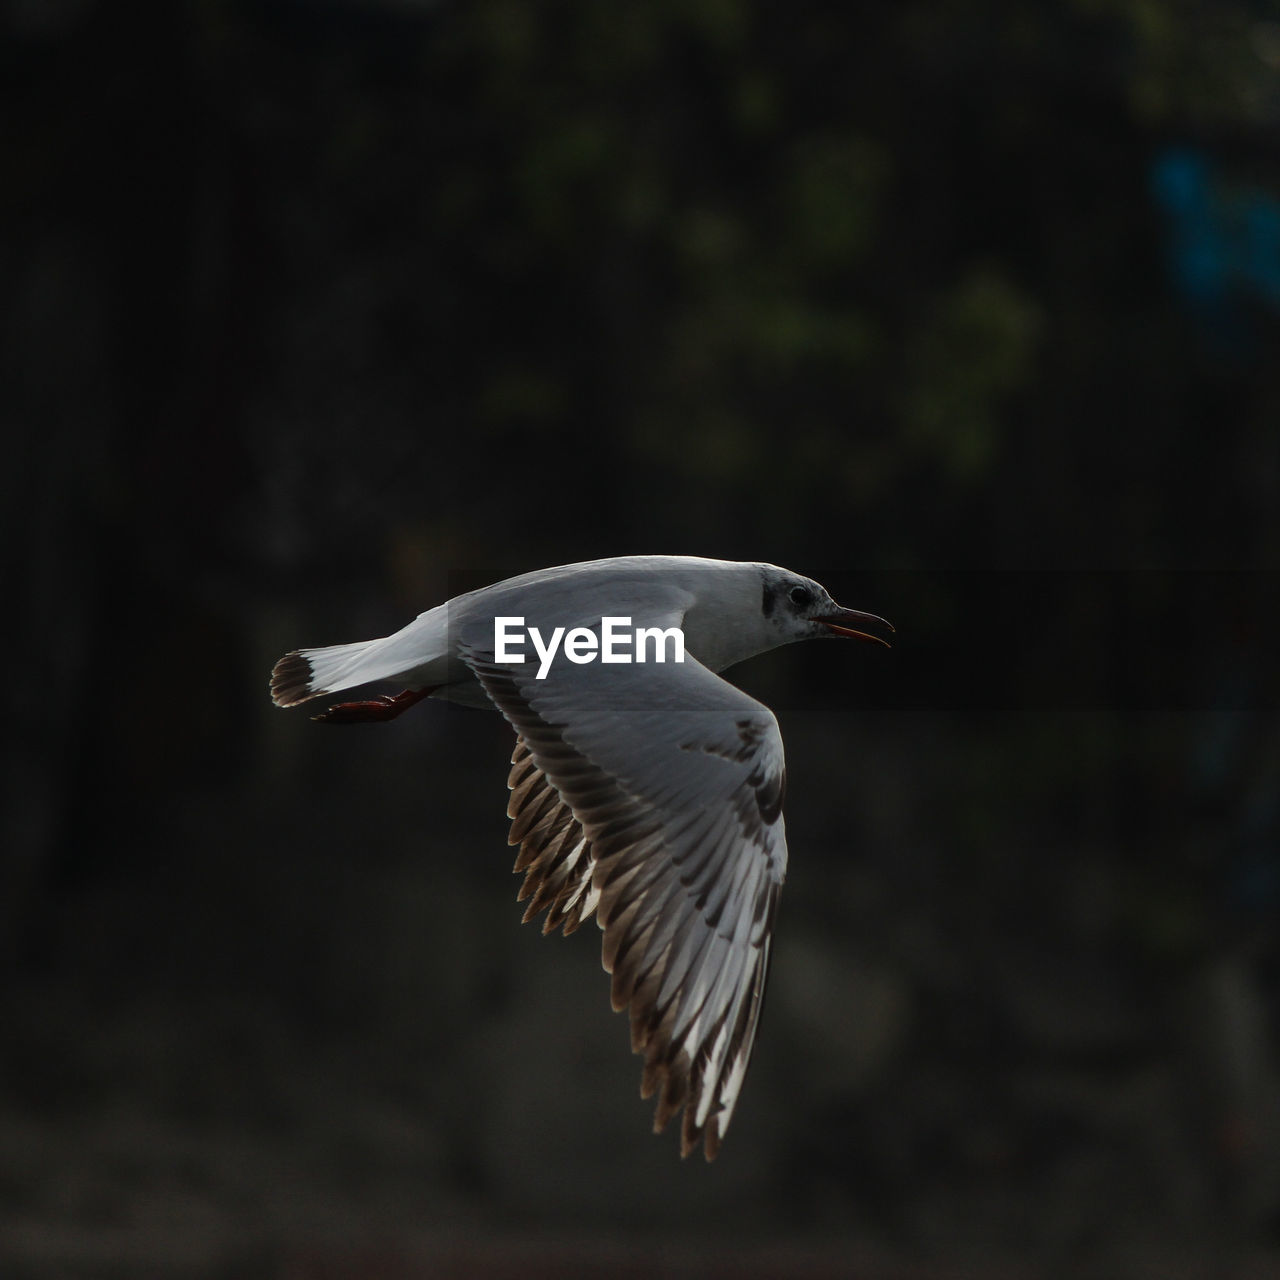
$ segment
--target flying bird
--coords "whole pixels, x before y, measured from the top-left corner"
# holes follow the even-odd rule
[[[783,744],[772,711],[715,674],[749,657],[798,640],[834,636],[881,642],[892,627],[876,615],[839,607],[818,582],[775,565],[668,556],[612,558],[539,570],[458,596],[385,638],[289,652],[275,664],[269,689],[281,708],[381,680],[401,684],[399,693],[335,704],[314,719],[332,724],[390,720],[426,697],[499,710],[517,734],[509,778],[510,844],[520,846],[513,870],[525,873],[518,900],[530,899],[524,921],[546,910],[543,932],[571,933],[593,913],[603,934],[603,968],[612,975],[612,1008],[629,1010],[632,1050],[644,1057],[641,1096],[656,1096],[655,1133],[682,1109],[681,1155],[702,1143],[707,1161],[715,1158],[732,1116],[750,1059],[765,989],[775,911],[786,868]]]

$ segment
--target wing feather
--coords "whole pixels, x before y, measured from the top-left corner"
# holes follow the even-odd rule
[[[544,932],[562,926],[567,934],[593,911],[602,930],[602,964],[612,975],[612,1006],[629,1009],[632,1049],[644,1057],[640,1094],[655,1098],[655,1131],[681,1112],[681,1154],[701,1144],[709,1161],[718,1152],[742,1086],[759,1022],[768,968],[771,927],[787,861],[781,801],[786,778],[776,721],[768,710],[694,661],[650,669],[554,666],[544,682],[525,664],[498,664],[492,654],[462,645],[462,656],[518,735],[509,778],[511,842],[520,846],[515,869],[526,873],[520,896],[531,899],[525,919],[547,909]]]
[[[513,870],[526,873],[516,901],[531,899],[522,920],[528,922],[549,907],[543,926],[544,935],[562,927],[566,936],[575,931],[597,906],[591,883],[592,856],[590,846],[573,811],[538,768],[523,739],[518,736],[508,780],[512,793],[508,806],[508,816],[513,820],[508,844],[520,845]]]

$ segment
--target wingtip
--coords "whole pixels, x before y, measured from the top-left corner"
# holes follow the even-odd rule
[[[702,1126],[698,1125],[690,1109],[686,1108],[681,1128],[680,1156],[685,1159],[701,1146],[705,1162],[710,1163],[716,1159],[721,1149],[722,1135],[718,1118],[713,1116]]]
[[[705,1162],[710,1163],[716,1159],[720,1151],[723,1138],[723,1133],[719,1115],[713,1115],[707,1122],[705,1127],[703,1147]]]

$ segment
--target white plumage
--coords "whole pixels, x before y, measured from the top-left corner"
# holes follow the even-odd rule
[[[781,736],[771,711],[715,674],[733,663],[794,640],[836,634],[878,640],[862,628],[889,625],[873,615],[839,608],[819,584],[777,566],[675,557],[625,557],[537,571],[452,599],[381,640],[290,652],[275,665],[271,696],[282,707],[375,681],[395,680],[408,688],[396,697],[341,704],[318,718],[337,722],[390,718],[425,696],[498,708],[518,734],[509,780],[510,844],[521,846],[514,869],[526,873],[520,896],[531,898],[525,920],[547,909],[545,928],[571,932],[593,912],[603,933],[603,964],[611,974],[613,1008],[630,1010],[632,1048],[644,1056],[642,1096],[658,1095],[655,1130],[683,1108],[681,1154],[702,1142],[707,1159],[714,1158],[732,1116],[750,1059],[766,982],[773,918],[788,859],[781,806],[786,776]],[[568,661],[562,649],[545,668],[528,652],[523,662],[498,661],[493,619],[517,615],[549,636],[556,627],[601,630],[602,618],[627,616],[636,627],[683,628],[686,660],[622,664]]]

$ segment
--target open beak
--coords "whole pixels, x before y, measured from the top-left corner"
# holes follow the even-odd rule
[[[880,635],[873,634],[865,628],[878,628],[894,634],[894,627],[884,619],[872,614],[862,611],[837,607],[834,611],[821,615],[810,615],[809,621],[818,622],[829,628],[832,633],[837,635],[880,644],[890,648],[889,641]]]

